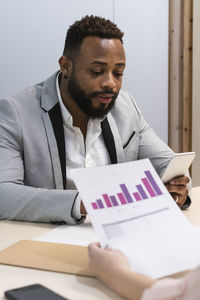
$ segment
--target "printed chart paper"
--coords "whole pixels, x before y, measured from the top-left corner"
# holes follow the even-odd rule
[[[101,167],[73,170],[73,178],[82,198],[94,228],[100,241],[102,246],[106,245],[114,249],[120,249],[129,258],[133,270],[151,277],[156,278],[179,272],[197,266],[200,262],[200,233],[190,224],[168,192],[148,159]]]
[[[89,222],[86,221],[85,223],[76,226],[72,225],[73,226],[67,225],[62,225],[55,228],[51,230],[46,233],[35,238],[32,240],[38,241],[55,243],[64,244],[69,244],[83,246],[88,246],[91,242],[95,242],[99,241],[94,230]]]

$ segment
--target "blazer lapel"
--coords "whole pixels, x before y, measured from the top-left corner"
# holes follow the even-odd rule
[[[62,116],[60,106],[58,102],[48,113],[52,124],[56,140],[58,149],[59,156],[61,167],[63,183],[63,188],[66,189],[66,156],[65,141],[63,124],[62,120]]]
[[[62,189],[62,188],[66,189],[66,158],[65,145],[64,130],[62,120],[62,116],[57,94],[56,87],[56,77],[58,73],[55,73],[45,81],[42,90],[41,107],[46,111],[43,115],[43,119],[45,126],[51,155],[56,187],[58,189]]]
[[[62,122],[62,118],[58,115],[62,112],[58,111],[60,110],[59,103],[57,103],[49,112],[45,112],[43,115],[43,119],[46,130],[52,161],[54,175],[55,183],[57,189],[66,189],[66,169],[65,148],[64,131]]]

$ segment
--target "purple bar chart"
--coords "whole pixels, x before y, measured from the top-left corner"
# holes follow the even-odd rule
[[[121,206],[136,202],[142,201],[153,198],[159,196],[163,194],[157,183],[153,176],[149,170],[148,170],[143,173],[147,176],[141,178],[141,183],[136,185],[135,187],[135,191],[131,192],[128,189],[125,183],[123,183],[119,184],[120,191],[117,192],[116,195],[109,195],[105,193],[102,194],[102,198],[100,199],[95,200],[97,201],[91,203],[92,208],[96,210],[97,209],[102,209]]]

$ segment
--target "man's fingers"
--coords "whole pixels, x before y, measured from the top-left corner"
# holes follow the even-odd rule
[[[167,190],[171,193],[182,194],[188,194],[188,190],[186,186],[184,185],[166,185]]]
[[[180,207],[185,203],[188,193],[188,191],[187,186],[183,185],[173,185],[167,184],[166,187],[169,192],[173,198],[176,202],[179,207]]]
[[[174,179],[170,180],[169,184],[172,185],[187,185],[189,182],[189,178],[186,176],[179,176],[181,177],[172,178]]]
[[[184,204],[187,196],[187,194],[185,195],[183,195],[175,193],[170,193],[177,205],[180,207]]]
[[[176,201],[178,196],[177,195],[176,193],[170,193],[173,199]]]
[[[177,195],[176,200],[175,198],[176,203],[179,207],[183,207],[181,206],[185,203],[186,197],[185,196],[181,196]]]

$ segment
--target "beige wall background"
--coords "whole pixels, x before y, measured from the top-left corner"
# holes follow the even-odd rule
[[[193,186],[200,185],[200,0],[193,0],[193,75],[193,80],[192,91],[193,95],[192,102],[192,150],[196,152],[196,156],[195,161],[193,165],[192,170]]]
[[[191,173],[194,186],[200,185],[200,108],[200,0],[169,0],[169,124],[169,146],[176,152],[181,152],[196,151],[196,157],[191,169]]]
[[[193,0],[169,0],[169,146],[176,152],[184,152],[191,151],[192,125],[192,58],[193,52],[192,49],[192,35],[193,25],[192,21],[193,17]]]

